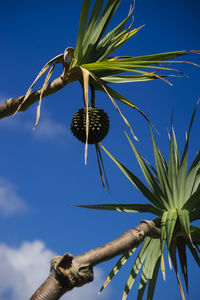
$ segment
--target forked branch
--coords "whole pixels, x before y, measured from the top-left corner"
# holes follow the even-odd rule
[[[49,277],[46,280],[33,295],[29,300],[54,300],[59,299],[62,295],[71,290],[75,287],[79,287],[93,280],[93,266],[113,258],[114,257],[124,253],[134,248],[139,246],[147,236],[154,238],[160,238],[160,229],[156,227],[153,221],[148,221],[146,220],[141,222],[139,225],[132,229],[125,232],[118,238],[98,248],[90,250],[90,251],[76,257],[74,257],[70,254],[66,253],[63,257],[61,256],[56,257],[51,260],[51,268]]]

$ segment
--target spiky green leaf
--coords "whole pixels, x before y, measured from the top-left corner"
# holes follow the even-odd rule
[[[178,209],[177,211],[179,220],[186,234],[189,236],[190,230],[190,220],[189,211],[185,209]]]
[[[143,295],[148,281],[152,279],[155,267],[157,262],[158,262],[161,255],[160,243],[159,239],[152,239],[148,247],[148,253],[147,251],[146,257],[142,270],[142,272],[139,286],[137,300],[142,300]]]
[[[200,267],[200,257],[196,249],[195,247],[194,249],[194,247],[191,243],[189,239],[187,240],[186,241],[187,245],[196,262],[199,267]]]
[[[185,193],[186,193],[185,198],[186,200],[195,192],[198,187],[200,183],[200,151],[198,151],[194,160],[188,172],[186,180],[186,184]]]
[[[163,160],[163,156],[162,156],[160,151],[156,144],[151,128],[150,129],[150,130],[152,141],[154,152],[155,161],[157,170],[158,178],[162,191],[167,201],[166,205],[168,205],[168,208],[172,209],[175,208],[172,195],[169,184],[167,175],[166,164],[165,160]]]
[[[168,208],[168,206],[164,198],[164,194],[163,194],[161,189],[153,175],[150,171],[141,155],[139,153],[134,145],[130,139],[126,132],[125,133],[127,138],[135,155],[138,162],[145,178],[150,188],[153,193],[157,198],[157,202],[159,202],[160,207],[164,208],[162,209]]]
[[[187,291],[188,293],[188,271],[187,262],[186,245],[185,240],[183,238],[179,237],[177,240],[177,246],[179,258],[180,263],[181,267],[181,269],[184,279]]]
[[[122,300],[125,300],[129,293],[136,278],[138,273],[139,272],[146,257],[147,252],[148,250],[148,246],[150,243],[151,239],[148,237],[147,237],[144,242],[136,259],[132,268],[129,276],[125,286],[123,295]]]
[[[154,293],[155,289],[156,281],[157,283],[157,278],[161,262],[161,258],[159,257],[155,265],[152,277],[149,281],[148,288],[147,296],[147,300],[152,300],[153,298]]]
[[[83,55],[83,51],[82,46],[85,34],[86,27],[87,25],[87,21],[89,10],[91,0],[84,0],[82,5],[81,10],[79,24],[77,39],[75,51],[74,56],[75,54],[75,61],[78,65],[79,64],[81,60]]]
[[[168,248],[170,247],[171,242],[174,231],[175,226],[177,219],[177,211],[175,210],[169,210],[167,213],[165,224],[166,228],[166,236]]]
[[[123,173],[138,190],[151,202],[160,209],[162,209],[163,208],[158,201],[157,197],[140,181],[138,177],[137,177],[132,173],[122,164],[116,159],[107,151],[103,145],[101,145],[102,148],[115,163]]]
[[[198,188],[192,195],[184,204],[182,208],[183,209],[189,210],[189,212],[191,213],[191,217],[192,219],[192,214],[193,210],[197,209],[200,205],[200,188]]]
[[[165,211],[162,216],[161,221],[161,239],[160,237],[161,245],[161,251],[163,252],[164,247],[166,239],[166,222],[168,211]]]
[[[112,269],[111,271],[104,282],[99,292],[100,294],[102,291],[109,283],[113,278],[119,271],[122,267],[132,255],[135,251],[137,248],[137,247],[135,248],[131,250],[130,250],[121,257]]]
[[[150,204],[98,204],[96,205],[78,205],[77,207],[92,209],[103,210],[107,210],[123,212],[138,213],[151,213],[155,215],[160,216],[162,215],[162,211],[159,209]]]
[[[172,192],[173,197],[173,201],[175,204],[178,200],[178,184],[177,179],[178,169],[179,167],[177,163],[177,153],[174,142],[175,132],[173,135],[173,127],[172,130],[170,137],[170,151],[169,155],[168,172],[168,177],[170,188]]]

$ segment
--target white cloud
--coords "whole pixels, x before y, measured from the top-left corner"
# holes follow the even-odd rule
[[[34,136],[38,138],[43,138],[54,139],[60,136],[65,135],[66,135],[67,130],[62,124],[58,123],[51,119],[47,117],[40,121],[39,122],[39,123],[35,130],[34,131]]]
[[[27,300],[40,285],[49,274],[49,266],[51,258],[56,255],[54,252],[46,248],[43,242],[39,241],[32,242],[23,242],[19,248],[14,248],[10,247],[5,244],[0,244],[0,300]],[[98,296],[98,291],[104,279],[101,269],[97,268],[95,270],[95,281],[80,288],[76,288],[62,297],[63,300],[82,300],[86,299],[93,300],[106,300],[110,294],[109,288],[100,296]]]
[[[10,215],[26,210],[27,206],[26,205],[16,191],[16,187],[11,183],[3,178],[0,178],[0,213],[4,214],[5,215]]]
[[[35,130],[33,130],[34,125],[35,123],[35,119],[29,120],[25,120],[18,115],[11,116],[7,118],[1,120],[1,130],[6,130],[4,129],[15,131],[22,132],[26,132],[38,139],[44,139],[44,138],[49,140],[53,139],[53,140],[62,136],[66,136],[67,132],[67,128],[62,124],[55,121],[46,113],[43,113]]]

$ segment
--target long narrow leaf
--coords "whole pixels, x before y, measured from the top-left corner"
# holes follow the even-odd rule
[[[41,108],[42,98],[44,90],[46,87],[50,79],[52,74],[53,74],[53,71],[55,67],[55,64],[53,64],[50,69],[46,77],[42,88],[40,94],[39,105],[38,103],[37,110],[36,121],[34,126],[34,130],[35,129],[39,121],[40,116],[40,112]]]
[[[185,193],[186,193],[185,197],[186,201],[196,190],[200,183],[200,151],[198,151],[196,156],[188,172],[186,180],[186,184]]]
[[[79,64],[81,60],[83,55],[82,50],[83,52],[82,45],[85,34],[86,27],[87,23],[87,19],[89,10],[90,2],[92,0],[84,0],[81,8],[81,12],[80,16],[79,27],[78,32],[76,45],[75,52],[75,61],[78,65]]]
[[[106,83],[112,83],[117,84],[122,83],[139,82],[148,81],[152,80],[159,79],[158,77],[153,74],[137,75],[109,75],[109,72],[108,75],[103,76],[101,75],[100,79]],[[169,78],[172,75],[168,75]],[[167,77],[165,76],[159,76],[162,77]]]
[[[181,267],[181,270],[184,278],[185,284],[187,291],[188,293],[188,274],[187,261],[186,248],[186,244],[184,240],[185,239],[179,238],[178,238],[177,242],[177,246],[179,258],[180,263]]]
[[[147,252],[148,250],[148,246],[150,243],[151,239],[148,237],[147,237],[143,244],[137,257],[132,268],[129,276],[125,286],[123,295],[122,300],[125,300],[127,297],[137,276],[138,272],[139,272],[146,257]]]
[[[161,252],[163,252],[164,247],[166,239],[166,222],[168,211],[165,211],[162,216],[161,221]]]
[[[186,209],[190,211],[191,213],[192,211],[193,210],[199,207],[200,205],[200,189],[197,189],[196,192],[194,192],[190,198],[185,202],[182,208],[182,209]]]
[[[178,168],[176,155],[174,143],[174,139],[172,134],[171,132],[170,139],[170,151],[169,156],[168,173],[168,178],[171,190],[172,190],[173,198],[173,200],[174,206],[176,202],[177,204],[178,198],[178,185],[177,180]]]
[[[88,24],[87,29],[85,33],[84,38],[82,45],[82,48],[85,48],[86,50],[90,43],[91,35],[93,32],[99,16],[104,0],[97,0],[99,1],[95,1],[90,17]]]
[[[133,249],[124,254],[118,261],[113,268],[107,277],[102,286],[99,292],[100,294],[102,291],[109,283],[113,278],[119,271],[122,267],[127,261],[135,251],[137,248],[137,247]]]
[[[119,44],[121,39],[127,34],[125,33],[129,31],[129,28],[123,32],[122,31],[133,12],[133,9],[130,9],[128,16],[117,26],[112,30],[101,40],[99,42],[96,49],[97,54],[96,55],[96,61],[100,61],[107,57],[108,55],[110,56],[112,52],[116,50],[118,48],[117,45],[118,44]],[[135,33],[139,30],[135,29]]]
[[[89,91],[88,93],[89,79],[90,74],[87,69],[81,68],[83,80],[83,91],[84,101],[86,109],[86,129],[85,127],[86,133],[85,150],[85,165],[87,162],[88,144],[89,126],[89,114],[88,110],[89,106]]]
[[[132,57],[131,60],[134,61],[155,61],[160,62],[169,61],[170,59],[174,59],[181,56],[192,53],[194,53],[194,51],[174,51],[172,52],[168,52],[156,54],[149,55],[143,56]],[[195,51],[195,53],[199,53],[200,51]],[[176,62],[178,62],[177,60]]]
[[[94,80],[99,85],[100,89],[104,91],[108,96],[114,106],[115,107],[122,118],[124,122],[127,126],[131,132],[134,138],[137,140],[137,138],[133,132],[132,128],[131,127],[131,126],[128,121],[122,113],[117,104],[114,100],[110,93],[108,91],[106,87],[101,81],[98,77],[96,77],[93,73],[89,72],[91,76]]]
[[[177,280],[180,292],[182,299],[182,300],[186,300],[183,288],[178,272],[177,264],[176,253],[176,244],[174,243],[172,244],[171,245],[170,249],[170,253],[172,260],[172,261],[176,275]]]
[[[179,219],[182,226],[186,234],[189,235],[190,231],[190,220],[189,211],[185,209],[179,209],[177,210]]]
[[[190,241],[188,240],[190,239],[186,240],[187,245],[188,247],[191,252],[191,253],[193,256],[198,266],[200,267],[200,257],[196,249],[192,246]]]
[[[152,278],[154,271],[154,269],[159,257],[161,256],[160,246],[160,242],[159,239],[152,239],[148,247],[148,251],[146,257],[142,270],[142,271],[138,293],[137,300],[142,300],[143,295],[148,281]]]
[[[18,107],[15,113],[17,113],[25,102],[26,102],[27,99],[31,93],[32,90],[34,86],[41,76],[54,64],[62,62],[63,56],[63,54],[59,54],[48,62],[47,63],[41,70],[37,76],[34,81],[31,85],[26,93],[22,102]]]
[[[157,201],[158,201],[160,205],[159,206],[165,209],[166,208],[168,208],[168,204],[167,206],[165,199],[164,201],[164,196],[157,182],[147,166],[144,160],[139,153],[134,145],[125,131],[124,131],[129,142],[134,153],[142,171],[145,178],[147,182],[153,193],[157,197]]]
[[[170,209],[171,208],[174,208],[172,194],[169,185],[168,179],[166,173],[165,166],[163,163],[163,158],[156,144],[151,128],[150,129],[150,130],[152,141],[154,152],[155,160],[157,169],[158,177],[161,187],[162,191],[168,200]]]
[[[184,149],[180,164],[179,174],[178,175],[179,193],[179,202],[180,204],[184,204],[186,199],[185,198],[186,177],[187,170],[188,156],[188,151],[189,139],[191,130],[196,112],[199,102],[200,101],[198,101],[193,112],[192,117],[190,123],[188,132]]]
[[[85,48],[84,57],[83,57],[85,62],[87,62],[92,56],[92,54],[94,50],[98,44],[103,35],[115,12],[121,0],[117,0],[113,1],[112,0],[108,0],[105,7],[104,8],[102,13],[98,20],[98,21],[95,27],[90,33],[90,38],[88,44],[86,44],[84,48]]]
[[[147,296],[147,300],[152,300],[153,298],[154,293],[155,289],[156,281],[157,283],[157,278],[160,266],[161,261],[160,257],[159,257],[155,265],[154,270],[152,277],[149,281]]]
[[[103,149],[108,155],[115,163],[124,174],[137,189],[151,202],[156,206],[161,209],[163,209],[162,208],[161,204],[160,206],[157,199],[155,196],[142,182],[132,173],[122,164],[117,160],[107,151],[103,145],[100,146],[103,148]]]
[[[167,214],[166,220],[165,225],[166,223],[166,235],[168,247],[169,249],[171,242],[174,231],[175,226],[177,219],[177,211],[175,210],[169,210]]]
[[[99,204],[95,205],[79,205],[76,207],[86,208],[90,209],[116,211],[120,212],[139,213],[150,213],[160,216],[162,215],[162,211],[154,206],[150,204]]]

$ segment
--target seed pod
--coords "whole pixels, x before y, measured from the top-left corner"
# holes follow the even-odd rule
[[[109,118],[107,114],[101,109],[99,109],[95,107],[89,107],[88,109],[89,123],[88,144],[96,144],[103,140],[106,136],[109,130]],[[74,136],[79,140],[84,143],[86,143],[86,108],[82,108],[77,111],[74,115],[71,122],[71,130]]]

